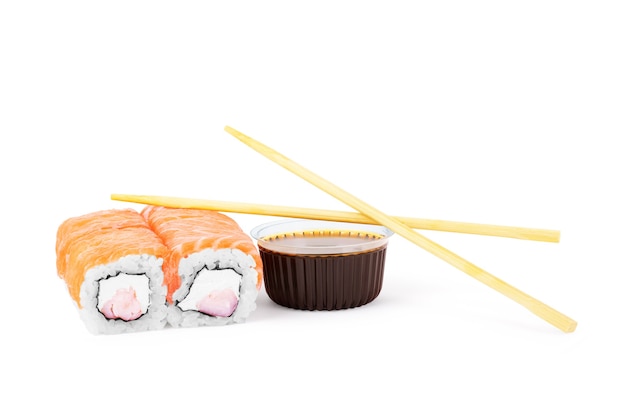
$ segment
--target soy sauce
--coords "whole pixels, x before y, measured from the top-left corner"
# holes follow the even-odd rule
[[[290,308],[312,310],[331,310],[357,307],[373,301],[379,294],[382,288],[386,250],[386,242],[372,249],[361,251],[351,252],[352,248],[362,245],[366,242],[383,238],[381,235],[348,231],[308,231],[271,236],[258,245],[264,268],[264,283],[267,294],[276,303]],[[273,240],[282,249],[286,247],[297,249],[301,247],[319,249],[320,253],[286,253],[271,249]],[[338,246],[345,247],[346,252],[329,254],[322,252],[328,250],[333,251]]]

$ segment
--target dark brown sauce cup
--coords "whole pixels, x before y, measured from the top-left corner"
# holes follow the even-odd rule
[[[394,233],[381,226],[323,221],[297,220],[286,220],[262,225],[252,230],[251,234],[257,241],[263,263],[264,285],[267,293],[271,300],[280,305],[290,308],[308,310],[333,310],[357,307],[373,301],[379,294],[382,288],[388,238]]]

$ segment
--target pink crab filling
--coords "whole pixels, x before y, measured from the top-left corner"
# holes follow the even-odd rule
[[[238,304],[238,299],[236,294],[230,289],[225,289],[223,290],[213,291],[197,302],[196,307],[199,311],[208,315],[220,317],[227,317],[233,314]]]
[[[105,302],[101,310],[104,316],[110,319],[122,319],[126,321],[134,320],[138,318],[142,315],[141,305],[136,296],[136,292],[132,287],[128,287],[128,289],[118,289],[111,299]]]

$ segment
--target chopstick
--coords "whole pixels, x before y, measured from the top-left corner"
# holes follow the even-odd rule
[[[401,222],[377,209],[307,169],[271,148],[226,125],[225,131],[264,156],[341,201],[380,224],[385,226],[396,233],[486,285],[501,293],[524,307],[542,319],[566,333],[573,332],[576,328],[577,322],[553,308],[541,302],[482,269],[420,234]]]
[[[377,224],[377,222],[358,212],[328,210],[236,202],[149,195],[112,194],[110,199],[121,201],[164,206],[175,208],[185,208],[204,209],[225,212],[322,220],[357,223]],[[419,229],[503,237],[546,242],[559,242],[561,232],[553,230],[482,224],[395,216],[395,219],[409,227]]]

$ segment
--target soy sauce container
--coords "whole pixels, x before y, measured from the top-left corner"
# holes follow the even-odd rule
[[[270,299],[281,306],[305,310],[334,310],[351,308],[364,305],[374,300],[379,294],[382,288],[388,239],[393,235],[392,231],[383,226],[314,220],[293,219],[271,222],[255,227],[250,234],[257,242],[263,264],[264,282],[265,289]]]

